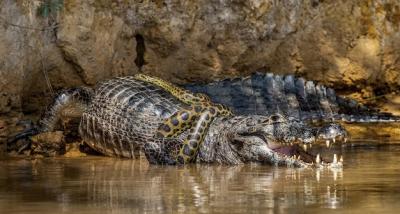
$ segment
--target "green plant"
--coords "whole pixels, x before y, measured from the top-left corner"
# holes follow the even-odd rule
[[[52,14],[55,14],[62,9],[64,4],[64,0],[43,0],[40,4],[37,10],[37,14],[43,17],[47,17]]]

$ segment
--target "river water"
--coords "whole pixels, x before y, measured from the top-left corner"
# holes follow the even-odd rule
[[[348,213],[400,213],[400,145],[363,144],[351,143],[340,149],[345,158],[345,164],[342,170],[325,169],[321,170],[311,169],[295,169],[252,164],[236,166],[204,165],[194,165],[181,167],[171,166],[152,166],[147,164],[146,160],[125,160],[102,157],[26,159],[0,160],[0,213],[329,213],[333,212]]]

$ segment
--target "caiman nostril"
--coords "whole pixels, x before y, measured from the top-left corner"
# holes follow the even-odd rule
[[[276,122],[280,120],[280,116],[276,115],[272,115],[274,116],[271,116],[271,120],[275,122]]]

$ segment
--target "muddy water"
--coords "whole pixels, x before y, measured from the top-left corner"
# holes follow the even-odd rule
[[[345,158],[345,165],[343,170],[290,169],[283,167],[274,167],[252,164],[237,166],[194,165],[185,167],[163,166],[148,166],[145,160],[124,160],[100,157],[43,159],[37,160],[0,160],[0,213],[328,213],[338,211],[342,213],[400,213],[400,145],[379,146],[371,144],[356,146],[348,146],[341,149]]]

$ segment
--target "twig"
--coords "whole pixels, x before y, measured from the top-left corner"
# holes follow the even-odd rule
[[[374,96],[364,99],[363,100],[363,101],[367,101],[376,100],[382,97],[384,97],[390,94],[392,94],[390,93],[392,92],[380,95]]]
[[[49,78],[48,75],[45,64],[44,63],[44,59],[42,53],[42,51],[39,47],[39,54],[41,59],[42,71],[46,81],[46,83],[49,89],[51,94],[52,94],[53,97],[54,95],[55,94],[53,89]]]
[[[52,30],[60,26],[59,24],[54,25],[46,27],[41,28],[37,28],[29,26],[15,24],[8,21],[5,18],[1,17],[0,16],[0,20],[4,23],[10,26],[11,26],[24,29],[30,30],[43,31]]]

